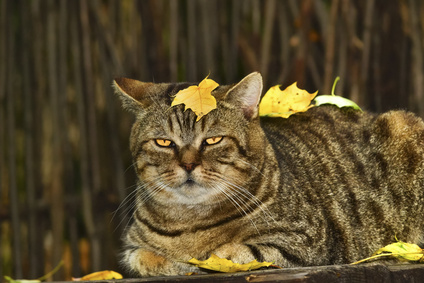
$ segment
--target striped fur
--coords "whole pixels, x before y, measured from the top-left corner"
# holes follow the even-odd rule
[[[349,263],[368,256],[380,247],[398,239],[414,243],[422,243],[424,239],[424,123],[420,118],[404,111],[394,111],[376,116],[348,109],[320,106],[286,119],[257,117],[257,105],[262,89],[262,81],[259,73],[253,73],[234,86],[221,86],[213,92],[219,106],[199,121],[191,110],[183,111],[183,106],[170,107],[172,96],[189,84],[147,84],[127,79],[116,79],[114,86],[125,107],[136,115],[130,142],[139,182],[136,192],[134,220],[124,236],[125,247],[122,262],[131,271],[141,276],[183,274],[198,269],[183,262],[193,257],[204,259],[213,253],[243,264],[254,259],[272,261],[285,267]],[[159,147],[154,139],[165,139],[173,142],[171,147]],[[218,144],[207,145],[206,138],[224,137]]]

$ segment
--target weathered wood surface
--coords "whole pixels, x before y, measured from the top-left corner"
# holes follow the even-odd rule
[[[123,282],[128,283],[151,282],[198,282],[202,283],[223,282],[298,282],[302,283],[309,282],[329,283],[334,282],[365,282],[370,283],[419,282],[424,282],[424,264],[400,264],[394,265],[372,264],[364,264],[362,265],[343,265],[314,267],[278,269],[259,271],[232,273],[219,273],[204,275],[181,276],[161,277],[140,278],[117,280],[96,281],[99,282]]]

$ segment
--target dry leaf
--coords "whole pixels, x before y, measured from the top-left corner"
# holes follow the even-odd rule
[[[262,267],[266,267],[270,266],[274,262],[259,262],[255,260],[245,264],[234,263],[230,260],[216,256],[215,254],[212,254],[210,258],[204,261],[200,261],[194,258],[188,261],[188,262],[197,266],[198,267],[216,271],[223,272],[231,272],[246,271],[258,269]]]
[[[4,276],[5,279],[10,283],[38,283],[45,280],[50,277],[60,269],[63,264],[63,260],[61,261],[60,261],[58,265],[51,271],[39,278],[34,280],[22,279],[14,279],[8,276]]]
[[[15,280],[8,276],[4,276],[5,280],[10,283],[37,283],[42,281],[39,280],[35,280],[19,279]]]
[[[298,88],[295,82],[284,90],[281,90],[279,85],[274,86],[269,89],[262,99],[259,108],[259,112],[260,116],[278,117],[287,118],[291,115],[298,112],[304,112],[314,106],[310,104],[316,95],[317,95],[318,91],[314,93],[310,93],[304,90]]]
[[[364,262],[370,260],[382,257],[394,257],[400,260],[405,261],[424,262],[424,250],[419,247],[419,246],[415,244],[407,243],[400,241],[390,244],[382,248],[377,251],[370,257],[351,264],[356,264]]]
[[[419,247],[418,245],[404,242],[400,241],[391,244],[379,249],[378,251],[373,254],[376,255],[380,255],[378,254],[388,253],[392,256],[404,261],[417,261],[424,262],[424,250]]]
[[[101,271],[92,273],[84,276],[80,278],[72,278],[72,281],[86,281],[101,280],[118,279],[122,279],[123,277],[122,275],[116,272],[108,270],[104,270],[106,271]]]
[[[170,107],[181,104],[185,104],[185,110],[190,109],[197,115],[197,122],[205,115],[211,111],[216,108],[216,99],[210,94],[214,89],[220,85],[207,77],[202,81],[200,82],[198,86],[191,86],[178,92],[175,97]]]

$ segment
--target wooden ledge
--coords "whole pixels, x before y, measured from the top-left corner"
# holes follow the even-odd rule
[[[322,283],[341,282],[364,282],[375,283],[379,282],[383,283],[406,282],[424,282],[424,264],[396,264],[392,265],[378,264],[345,265],[327,266],[263,270],[247,272],[231,273],[218,273],[203,275],[181,276],[157,277],[114,280],[96,281],[98,282],[134,283],[143,282],[198,282],[202,283],[225,282],[317,282]],[[88,281],[94,283],[95,281]]]

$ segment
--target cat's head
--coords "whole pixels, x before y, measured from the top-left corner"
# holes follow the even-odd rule
[[[262,90],[262,76],[258,73],[252,73],[237,84],[229,86],[219,86],[211,93],[217,99],[217,108],[213,110],[196,122],[197,116],[189,109],[184,112],[184,105],[170,107],[173,98],[177,92],[191,85],[187,83],[169,84],[146,83],[131,79],[119,78],[114,81],[114,89],[121,99],[124,107],[136,115],[136,119],[132,129],[130,144],[136,171],[145,197],[161,203],[190,205],[218,203],[235,196],[235,191],[249,191],[249,183],[259,172],[263,162],[265,137],[259,123],[258,106]]]

